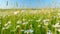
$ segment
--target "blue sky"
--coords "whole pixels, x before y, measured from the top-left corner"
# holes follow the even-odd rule
[[[60,4],[60,0],[55,0],[55,3],[54,2],[54,0],[0,0],[0,8],[6,8],[4,9],[10,8],[14,8],[12,7],[16,8],[50,8],[48,7],[52,8],[56,8],[55,7],[59,8],[60,7],[59,2]],[[8,1],[8,6],[6,5],[6,1]],[[16,5],[16,1],[18,3],[18,7]],[[55,4],[56,3],[56,6]]]

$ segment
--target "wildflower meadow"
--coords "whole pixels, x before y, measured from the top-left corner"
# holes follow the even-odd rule
[[[6,10],[1,10],[0,13],[0,34],[60,34],[60,14],[59,10],[55,9],[32,9],[26,10],[28,9],[24,10],[25,9],[21,10],[20,9],[18,10],[8,10],[4,9]]]

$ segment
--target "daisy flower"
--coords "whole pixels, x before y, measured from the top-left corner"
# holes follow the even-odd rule
[[[22,10],[21,13],[25,12],[25,10]]]
[[[28,22],[24,22],[24,23],[21,24],[24,25],[28,24]]]
[[[22,22],[21,21],[17,21],[17,24],[21,24]]]
[[[21,25],[17,25],[16,28],[19,28],[20,26]]]
[[[48,34],[52,34],[52,33],[49,29],[47,33]]]
[[[25,30],[20,30],[23,31]]]
[[[9,25],[5,28],[8,29],[9,29],[11,25]]]
[[[11,24],[11,21],[8,21],[8,24]]]
[[[56,28],[59,27],[60,27],[59,23],[58,23],[54,25],[51,25]]]
[[[3,27],[2,30],[5,30],[5,27]]]
[[[44,25],[48,25],[49,19],[45,19],[47,20],[43,20],[44,24]]]
[[[60,32],[60,29],[57,29],[58,32]]]
[[[8,24],[7,23],[3,26],[7,26]]]
[[[41,20],[42,19],[38,19],[37,21],[36,19],[36,22],[40,22]]]
[[[15,15],[19,13],[18,12],[14,12]]]

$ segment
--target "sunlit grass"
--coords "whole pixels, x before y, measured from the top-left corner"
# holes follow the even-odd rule
[[[12,11],[10,15],[8,11],[7,13],[9,14],[0,16],[0,33],[3,34],[9,34],[7,33],[12,34],[50,34],[48,33],[52,34],[50,33],[55,34],[60,34],[60,20],[59,22],[60,18],[60,12],[59,14],[58,10],[51,11],[49,10],[23,10],[19,11],[21,10],[17,10],[13,12]]]

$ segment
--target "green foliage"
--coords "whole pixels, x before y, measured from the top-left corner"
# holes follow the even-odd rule
[[[60,31],[59,33],[58,32],[55,27],[51,26],[54,25],[57,23],[58,23],[58,22],[60,18],[60,16],[58,19],[58,12],[57,11],[53,12],[50,13],[51,15],[49,17],[49,13],[45,13],[47,14],[44,14],[40,12],[40,14],[37,10],[37,13],[33,13],[35,12],[31,13],[27,11],[26,12],[20,13],[15,15],[15,14],[10,15],[8,16],[9,15],[3,16],[4,15],[0,16],[0,24],[1,22],[0,27],[0,33],[3,34],[48,34],[46,33],[50,30],[52,34],[55,34],[56,33],[60,34]],[[48,20],[46,21],[46,19],[49,19],[49,22]],[[45,20],[46,22],[43,21]],[[48,25],[47,23],[48,21]],[[10,22],[11,22],[11,23],[10,24]]]

